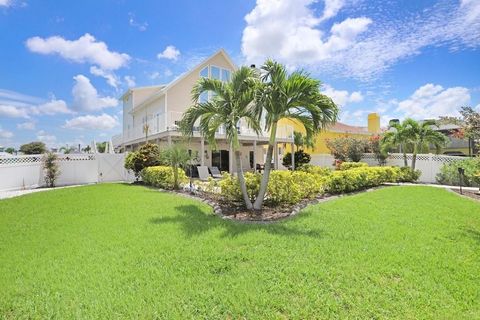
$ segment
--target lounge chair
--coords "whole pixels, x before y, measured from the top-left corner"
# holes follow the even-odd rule
[[[222,178],[222,175],[219,169],[217,169],[219,168],[215,166],[213,167],[209,167],[210,172],[213,178],[219,179]]]
[[[197,167],[198,171],[199,179],[202,180],[206,181],[211,176],[210,174],[207,166],[199,166]]]

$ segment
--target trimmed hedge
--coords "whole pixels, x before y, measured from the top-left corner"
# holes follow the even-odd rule
[[[168,166],[151,166],[143,169],[140,174],[144,183],[157,187],[170,190],[174,188],[174,172],[172,168]],[[188,178],[185,173],[183,169],[178,169],[178,179],[180,184],[184,184],[188,182]]]
[[[356,168],[368,167],[368,164],[363,162],[344,162],[339,165],[339,170],[347,170],[351,169]]]

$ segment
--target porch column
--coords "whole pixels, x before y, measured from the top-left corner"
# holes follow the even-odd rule
[[[257,148],[257,142],[258,141],[254,140],[253,145],[253,172],[256,173],[256,166],[257,160],[256,156]]]
[[[205,148],[204,139],[202,136],[201,141],[200,157],[201,159],[201,166],[204,166],[205,164],[204,158],[205,154]]]
[[[234,171],[234,169],[233,169],[234,167],[234,163],[233,165],[234,158],[233,149],[231,145],[229,147],[229,171],[232,175]]]
[[[295,144],[291,143],[291,157],[292,167],[292,171],[295,170],[295,162],[294,153],[295,155],[294,149],[294,145]]]

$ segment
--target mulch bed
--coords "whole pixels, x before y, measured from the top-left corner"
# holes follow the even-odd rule
[[[463,190],[463,194],[460,193],[460,190],[452,189],[450,189],[454,192],[460,194],[464,196],[475,200],[480,201],[480,194],[479,192],[469,191]]]

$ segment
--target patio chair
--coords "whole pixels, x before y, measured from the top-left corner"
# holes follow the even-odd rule
[[[207,166],[198,166],[198,171],[199,179],[202,180],[206,181],[211,176],[210,174]]]
[[[220,179],[222,178],[222,175],[219,169],[217,169],[219,168],[215,166],[213,167],[209,167],[210,172],[213,178]]]

